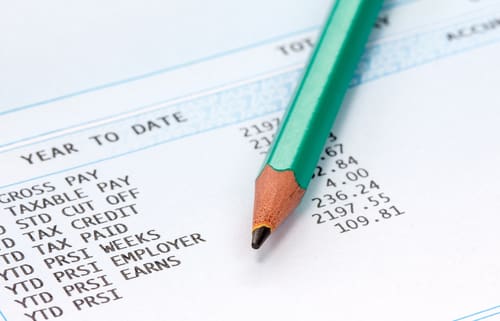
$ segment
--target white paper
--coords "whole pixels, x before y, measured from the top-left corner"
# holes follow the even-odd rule
[[[22,25],[17,38],[15,27],[0,32],[13,46],[3,52],[1,79],[5,93],[0,100],[0,165],[0,321],[47,320],[187,320],[499,320],[500,261],[497,256],[499,245],[500,181],[499,109],[500,3],[496,1],[387,1],[332,131],[337,140],[329,140],[300,208],[275,232],[259,252],[249,248],[254,181],[274,131],[296,85],[329,4],[297,1],[290,12],[283,8],[288,2],[256,2],[248,13],[223,0],[212,3],[203,23],[212,31],[220,27],[224,41],[205,48],[189,43],[164,60],[152,48],[160,27],[171,32],[187,18],[170,14],[173,19],[159,19],[160,13],[179,5],[179,13],[198,12],[194,1],[176,5],[157,3],[142,7],[135,26],[130,25],[135,8],[131,3],[113,11],[112,6],[92,15],[92,2],[81,8],[64,3],[48,3],[39,15],[32,6],[22,22],[8,13],[23,11],[18,3],[2,13],[6,26]],[[105,44],[107,34],[118,34],[146,50],[119,54],[122,47],[110,43],[99,57],[90,36]],[[38,52],[47,52],[48,61],[24,51],[22,44],[34,46],[43,33],[54,30],[63,38],[72,33],[76,48],[69,42],[36,44]],[[221,28],[215,13],[229,9],[238,28]],[[198,25],[177,32],[200,42]],[[122,59],[123,70],[105,64],[111,55]],[[258,20],[261,12],[263,23],[243,28],[238,19]],[[88,61],[70,52],[85,45],[89,51]],[[66,33],[60,23],[73,11],[73,23]],[[50,64],[55,72],[41,75]],[[265,12],[266,5],[280,14]],[[34,67],[21,69],[26,62]]]

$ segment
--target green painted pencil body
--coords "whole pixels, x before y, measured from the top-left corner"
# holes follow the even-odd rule
[[[362,54],[369,35],[384,0],[337,0],[326,23],[302,80],[286,113],[276,138],[256,182],[252,234],[252,247],[257,250],[269,236],[299,204],[311,179],[313,171],[317,163],[330,130],[341,105],[354,71]]]
[[[303,189],[307,187],[335,118],[340,108],[354,71],[362,54],[369,35],[382,4],[384,0],[337,0],[326,23],[306,71],[293,99],[282,121],[282,125],[266,160],[265,164],[278,171],[292,170],[295,174],[297,182]]]

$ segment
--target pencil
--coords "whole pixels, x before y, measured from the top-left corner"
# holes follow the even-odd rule
[[[290,214],[299,204],[311,179],[313,171],[318,161],[325,142],[340,108],[353,73],[361,56],[378,13],[384,0],[337,0],[332,8],[303,77],[285,114],[280,128],[265,161],[261,171],[256,180],[252,232],[252,247],[257,250],[269,236]]]

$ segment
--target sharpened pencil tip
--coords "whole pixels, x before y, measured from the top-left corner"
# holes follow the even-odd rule
[[[271,233],[271,229],[268,227],[263,226],[253,230],[252,235],[252,248],[255,249],[259,249],[261,246],[269,236]]]

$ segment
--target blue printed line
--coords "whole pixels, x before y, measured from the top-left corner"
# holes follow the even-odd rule
[[[319,29],[319,25],[270,38],[245,46],[197,59],[188,62],[173,66],[164,68],[140,75],[112,82],[74,92],[49,99],[25,105],[10,108],[0,112],[0,116],[21,111],[24,110],[59,101],[84,94],[105,89],[123,84],[140,80],[187,67],[193,65],[218,58],[224,57],[236,53],[264,45],[272,43],[285,38]]]
[[[476,316],[483,313],[500,308],[500,305],[487,309],[471,314],[454,320],[452,321],[459,321]],[[477,319],[475,320],[479,320],[481,319]]]
[[[211,131],[228,127],[242,122],[242,120],[238,120],[236,121],[228,122],[224,124],[217,126],[172,138],[161,141],[122,153],[100,159],[57,171],[20,181],[1,186],[0,185],[0,190],[6,188],[45,178],[81,168],[84,167],[94,165],[99,163],[129,155],[134,153],[149,149],[171,142],[186,138]],[[278,109],[268,112],[263,113],[259,115],[245,119],[247,121],[269,115],[281,110],[283,109],[278,107]]]
[[[2,321],[9,321],[7,319],[1,310],[0,311],[0,316],[2,319]]]
[[[485,316],[474,320],[475,321],[483,320],[487,319],[496,315],[499,315],[500,313],[500,312],[496,312],[496,313]]]

